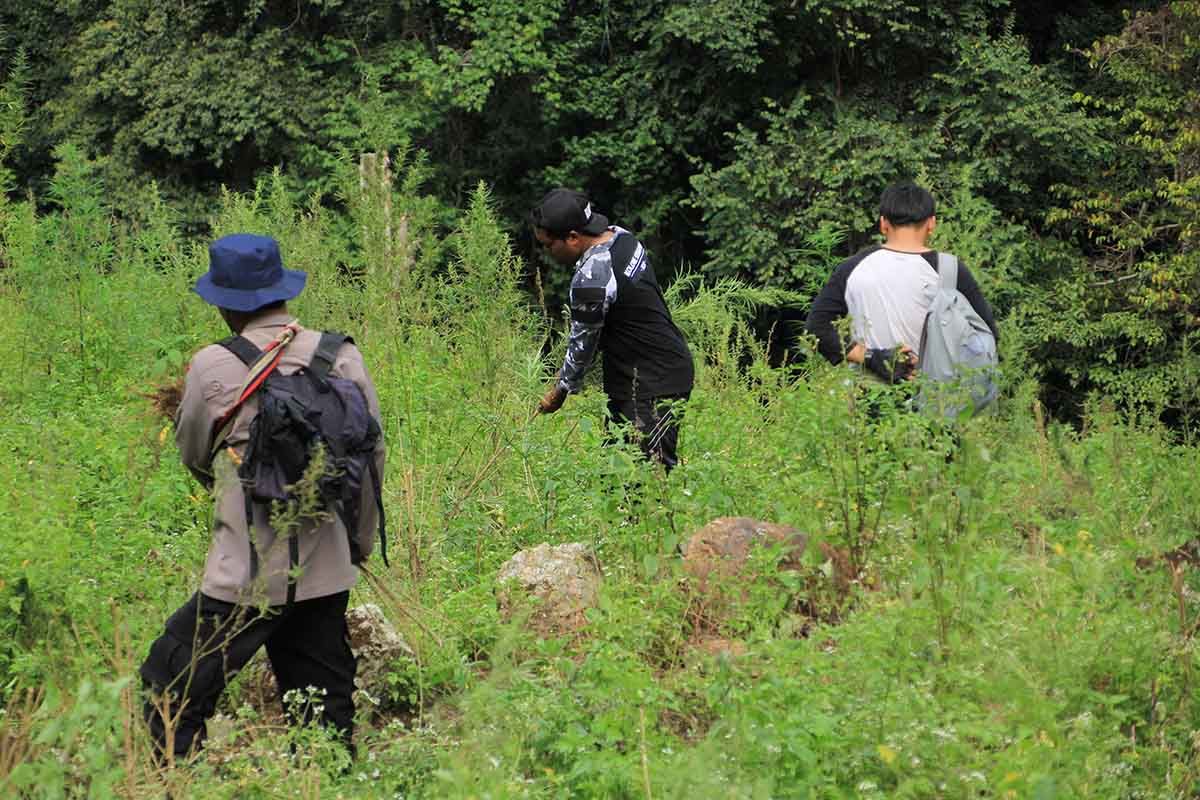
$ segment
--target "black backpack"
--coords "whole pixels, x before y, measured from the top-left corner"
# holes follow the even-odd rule
[[[308,366],[288,376],[272,370],[257,389],[260,409],[251,423],[248,442],[238,472],[244,486],[248,531],[253,531],[253,503],[297,503],[289,488],[300,480],[309,465],[313,449],[320,444],[325,450],[326,465],[317,485],[321,508],[336,512],[346,529],[352,562],[357,566],[365,560],[359,530],[364,474],[370,474],[379,519],[378,532],[382,559],[387,566],[385,523],[380,480],[373,455],[382,433],[377,421],[370,415],[362,389],[352,381],[329,374],[342,343],[354,341],[343,334],[324,332]],[[264,352],[240,334],[218,342],[252,369]],[[289,536],[288,604],[295,600],[295,568],[299,559],[299,544],[296,536]],[[257,576],[258,556],[251,536],[251,577]]]

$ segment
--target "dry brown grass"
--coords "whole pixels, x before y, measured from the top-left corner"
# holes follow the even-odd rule
[[[8,784],[13,772],[30,758],[35,751],[34,738],[34,716],[44,697],[44,692],[40,688],[14,691],[10,697],[0,721],[0,793]]]
[[[181,376],[175,381],[158,385],[149,392],[142,395],[150,400],[154,410],[157,415],[170,420],[174,419],[182,398],[185,378]]]

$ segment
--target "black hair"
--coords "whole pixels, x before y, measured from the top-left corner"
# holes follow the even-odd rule
[[[216,304],[221,310],[237,314],[248,315],[256,315],[263,312],[281,309],[286,306],[286,300],[279,300],[248,310],[244,310],[232,309]]]
[[[930,192],[910,181],[890,185],[883,193],[880,200],[879,215],[895,226],[900,227],[918,224],[923,222],[935,214],[935,201]]]

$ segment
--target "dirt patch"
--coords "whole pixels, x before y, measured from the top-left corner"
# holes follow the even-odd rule
[[[694,643],[695,649],[708,655],[733,658],[744,656],[748,651],[746,644],[739,640],[713,636],[701,636]]]
[[[715,719],[715,715],[702,711],[688,711],[672,708],[661,709],[658,715],[658,722],[661,727],[686,743],[693,744],[705,738]],[[703,702],[697,697],[696,702],[697,707],[703,708]]]
[[[1141,557],[1135,560],[1136,566],[1141,570],[1147,570],[1164,563],[1174,570],[1179,570],[1186,567],[1194,568],[1200,565],[1200,537],[1196,537],[1173,549],[1154,555]]]

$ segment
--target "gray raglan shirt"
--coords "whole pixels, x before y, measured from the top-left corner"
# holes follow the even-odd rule
[[[937,252],[907,253],[878,246],[861,252],[839,265],[814,301],[806,323],[806,330],[817,337],[819,350],[832,364],[839,364],[850,344],[843,345],[834,324],[839,317],[850,316],[853,341],[864,344],[868,349],[893,348],[905,343],[918,355],[925,319],[938,287]],[[992,310],[969,270],[960,262],[956,286],[999,340],[999,335]]]

